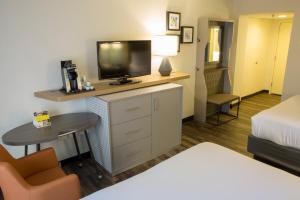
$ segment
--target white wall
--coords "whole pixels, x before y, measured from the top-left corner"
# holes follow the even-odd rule
[[[284,84],[283,99],[285,99],[293,95],[300,94],[300,81],[299,77],[300,71],[299,59],[300,45],[300,1],[292,0],[262,0],[264,1],[258,0],[234,0],[234,15],[237,20],[240,15],[259,13],[267,13],[276,12],[274,13],[283,12],[294,12],[295,16],[293,25],[293,29],[291,37],[291,42],[290,46],[287,66]]]
[[[209,16],[223,18],[227,18],[232,7],[231,0],[109,0],[53,0],[49,1],[31,0],[0,0],[0,25],[1,29],[0,46],[0,74],[1,96],[0,136],[9,130],[23,123],[31,121],[33,111],[49,110],[52,115],[86,110],[85,100],[60,103],[56,103],[38,99],[33,97],[33,91],[60,88],[62,84],[60,73],[60,61],[64,59],[72,59],[78,66],[82,74],[86,74],[89,79],[97,79],[96,40],[150,39],[152,34],[162,34],[165,30],[166,9],[182,12],[182,25],[188,25],[196,27],[198,17]],[[194,96],[196,49],[196,42],[192,45],[182,45],[180,54],[171,60],[175,69],[191,73],[191,78],[181,82],[184,86],[184,118],[193,115],[194,107]],[[62,141],[55,145],[60,158],[65,158],[74,154],[73,144],[68,141]],[[23,147],[6,147],[17,156],[21,156],[23,152]],[[153,73],[158,68],[153,66]]]
[[[267,19],[260,19],[252,17],[247,16],[243,16],[239,18],[239,25],[237,42],[236,59],[234,79],[233,93],[242,97],[253,94],[262,90],[270,90],[272,80],[274,64],[274,59],[276,51],[276,46],[278,31],[278,25],[277,20]]]

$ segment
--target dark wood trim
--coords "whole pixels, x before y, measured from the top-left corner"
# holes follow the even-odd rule
[[[193,121],[194,120],[194,116],[192,116],[194,115],[187,117],[183,119],[182,118],[182,123],[187,123],[185,122]]]
[[[257,95],[265,93],[269,93],[269,90],[262,90],[260,91],[259,91],[255,93],[242,97],[241,98],[242,100],[250,98]]]
[[[192,26],[181,26],[181,30],[180,41],[181,44],[193,44],[194,42],[194,27]],[[192,41],[190,42],[184,42],[184,29],[186,29],[187,28],[191,28],[192,30]]]
[[[270,93],[273,95],[281,97],[283,96],[279,94]]]
[[[181,31],[181,13],[177,12],[169,11],[167,11],[166,16],[166,30],[169,31]],[[169,26],[169,18],[170,14],[174,14],[179,15],[179,28],[177,29],[170,29]]]
[[[261,94],[269,93],[269,90],[263,90],[259,91],[255,93],[242,97],[241,98],[241,102],[244,100],[248,99],[254,96]],[[232,107],[237,106],[238,102],[235,102],[230,104],[230,108],[234,108]]]

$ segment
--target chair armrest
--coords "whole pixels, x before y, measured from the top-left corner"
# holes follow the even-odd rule
[[[48,183],[38,186],[33,186],[31,190],[30,195],[32,200],[41,200],[39,199],[48,200],[79,200],[81,196],[80,185],[78,177],[76,175],[72,174]]]
[[[16,159],[16,167],[20,174],[25,178],[39,172],[47,170],[53,168],[58,167],[58,163],[57,158],[55,152],[53,148],[48,148],[32,154],[19,159]]]
[[[29,199],[29,194],[28,192],[30,187],[24,179],[16,170],[13,166],[8,163],[4,162],[0,162],[0,186],[5,199],[22,199],[26,200]]]

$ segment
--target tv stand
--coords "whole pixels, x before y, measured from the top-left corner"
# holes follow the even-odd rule
[[[182,98],[183,86],[172,83],[159,85],[154,86],[100,96],[89,98],[87,100],[87,106],[89,111],[94,113],[101,117],[101,122],[89,137],[92,137],[91,144],[97,163],[103,166],[112,176],[116,175],[159,156],[167,152],[177,146],[181,144],[182,108]]]
[[[121,77],[119,78],[115,81],[108,83],[111,85],[119,85],[130,84],[134,84],[142,82],[141,80],[136,80],[138,79],[132,80],[133,79],[128,79],[129,77],[127,76],[123,76],[125,77]]]
[[[58,89],[41,91],[38,91],[34,93],[35,97],[56,102],[61,102],[79,99],[110,94],[115,93],[132,90],[157,85],[159,85],[189,78],[190,76],[189,74],[182,72],[173,72],[168,76],[164,77],[159,74],[153,74],[139,77],[137,78],[141,81],[137,84],[128,84],[116,86],[109,85],[108,83],[104,84],[98,83],[92,83],[96,90],[92,91],[87,91],[82,93],[68,94],[68,95],[64,93]]]

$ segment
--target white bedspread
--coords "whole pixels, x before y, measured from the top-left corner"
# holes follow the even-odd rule
[[[252,134],[257,137],[264,139],[269,140],[280,145],[300,149],[300,95],[292,97],[291,98],[279,104],[252,117]]]
[[[127,180],[97,192],[83,199],[85,200],[186,200],[300,200],[300,178],[247,157],[220,146],[209,143],[202,143],[167,160],[150,169],[145,172]]]

